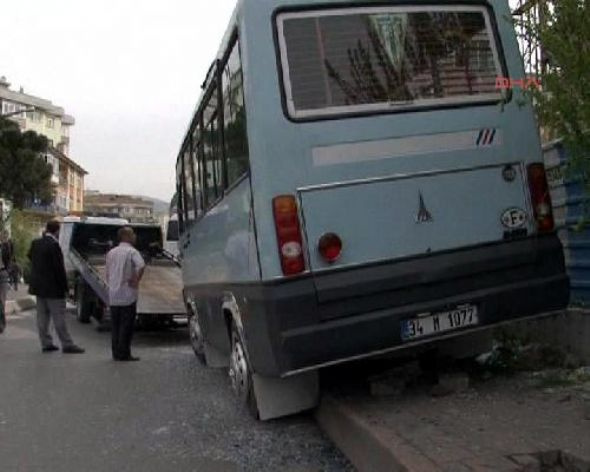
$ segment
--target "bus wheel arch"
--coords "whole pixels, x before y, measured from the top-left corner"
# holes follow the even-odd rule
[[[227,334],[227,342],[228,352],[231,352],[232,344],[232,326],[235,328],[240,337],[243,342],[246,356],[248,356],[246,340],[240,310],[235,297],[232,293],[226,292],[223,297],[221,309],[225,325],[225,329]]]
[[[234,319],[231,320],[231,351],[228,371],[231,383],[232,389],[237,396],[240,402],[245,405],[250,414],[256,419],[259,419],[259,414],[257,401],[257,397],[254,390],[254,375],[248,357],[244,340],[237,327]]]
[[[186,307],[187,311],[188,319],[189,335],[191,346],[195,355],[200,362],[206,365],[207,363],[205,349],[205,341],[202,328],[202,324],[200,320],[199,310],[194,302],[189,302]]]
[[[235,298],[232,294],[225,294],[222,306],[222,311],[227,330],[230,350],[230,355],[228,372],[230,379],[232,389],[240,401],[255,419],[259,419],[259,414],[256,395],[254,389],[253,372],[247,349],[243,326],[238,305]]]

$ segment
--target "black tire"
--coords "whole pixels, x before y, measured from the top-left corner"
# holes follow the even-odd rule
[[[79,283],[77,290],[77,294],[76,317],[79,322],[86,324],[90,323],[92,314],[94,309],[93,294],[91,290],[87,285],[83,283]]]
[[[0,334],[1,334],[5,331],[6,325],[6,315],[4,307],[0,304]]]
[[[245,406],[252,417],[257,420],[259,419],[259,414],[256,397],[253,384],[252,372],[246,351],[246,345],[234,322],[232,320],[231,329],[231,349],[229,373],[232,384],[232,388],[244,406]]]

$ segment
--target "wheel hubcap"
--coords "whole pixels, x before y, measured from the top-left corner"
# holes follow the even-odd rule
[[[246,359],[243,347],[240,340],[235,335],[232,350],[229,373],[233,390],[240,398],[246,398],[248,394],[250,378],[248,365]]]
[[[204,344],[201,330],[197,315],[195,313],[190,319],[190,331],[189,329],[191,342],[193,348],[196,353],[201,354],[204,352]]]

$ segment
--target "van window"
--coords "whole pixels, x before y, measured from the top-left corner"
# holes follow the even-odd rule
[[[404,7],[372,7],[284,13],[278,16],[279,36],[287,101],[290,114],[295,117],[360,112],[380,111],[411,106],[435,106],[452,103],[488,100],[498,100],[502,97],[496,89],[496,78],[502,75],[488,12],[485,7],[469,6],[410,6]]]
[[[61,247],[64,252],[68,251],[71,237],[73,229],[73,223],[64,223],[61,228],[59,240]]]
[[[179,224],[178,220],[170,220],[168,221],[166,239],[168,241],[174,242],[179,241]]]
[[[249,169],[247,134],[246,129],[246,118],[243,89],[243,78],[239,46],[237,40],[222,70],[222,82],[224,113],[224,146],[229,187]]]

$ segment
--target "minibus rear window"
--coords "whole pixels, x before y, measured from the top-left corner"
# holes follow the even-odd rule
[[[352,113],[407,109],[418,107],[499,100],[501,96],[496,87],[496,78],[502,75],[498,54],[487,8],[475,6],[407,6],[334,9],[279,13],[277,18],[279,41],[287,106],[290,116],[294,118],[303,118]]]

